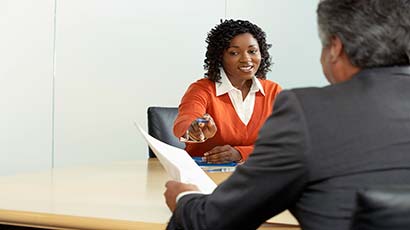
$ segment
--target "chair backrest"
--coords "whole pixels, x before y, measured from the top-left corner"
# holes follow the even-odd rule
[[[398,186],[396,187],[391,187],[374,189],[370,189],[359,191],[357,195],[356,205],[356,210],[353,216],[351,230],[405,230],[410,229],[410,186]]]
[[[185,148],[185,144],[178,139],[173,133],[173,125],[175,120],[178,113],[178,108],[174,107],[149,107],[147,111],[148,119],[148,133],[155,138],[173,146],[183,149]],[[155,157],[155,155],[149,147],[149,157]]]

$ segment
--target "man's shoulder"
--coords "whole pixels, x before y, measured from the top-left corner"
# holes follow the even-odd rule
[[[329,93],[329,86],[324,86],[326,87],[311,87],[295,88],[282,91],[282,94],[288,94],[292,95],[300,101],[305,101],[316,100],[321,97],[323,97]]]
[[[305,114],[314,114],[314,116],[318,116],[318,114],[327,110],[335,110],[338,104],[342,104],[349,100],[351,100],[352,94],[355,94],[351,87],[346,85],[329,85],[322,87],[309,87],[288,89],[281,91],[281,92],[276,100],[280,104],[284,103],[289,105],[291,104],[295,106],[300,107]]]
[[[342,98],[347,96],[346,91],[350,92],[350,93],[354,92],[355,84],[354,80],[350,81],[333,85],[329,85],[321,87],[312,87],[296,88],[288,90],[290,91],[294,94],[295,94],[298,99],[305,101],[324,99],[324,100],[329,99],[336,99],[340,97]]]

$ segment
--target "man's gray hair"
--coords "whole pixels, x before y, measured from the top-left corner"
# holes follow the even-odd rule
[[[346,53],[353,65],[363,68],[404,65],[409,65],[410,61],[410,0],[321,0],[317,9],[319,36],[324,47],[329,45],[330,39],[335,36],[341,39]]]

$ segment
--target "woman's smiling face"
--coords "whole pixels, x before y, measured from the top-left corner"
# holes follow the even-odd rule
[[[256,73],[261,63],[261,54],[259,49],[259,45],[256,39],[249,33],[244,33],[236,36],[232,39],[227,49],[224,51],[222,61],[223,67],[225,72],[232,83],[251,79]]]

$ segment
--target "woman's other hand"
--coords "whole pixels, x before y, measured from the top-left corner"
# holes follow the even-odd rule
[[[226,145],[222,146],[217,146],[212,149],[204,154],[204,161],[208,162],[209,163],[226,163],[234,161],[239,161],[243,158],[242,157],[239,151],[233,147],[229,145]]]

